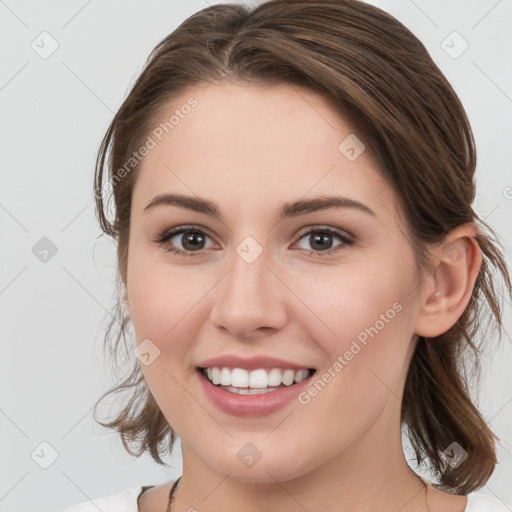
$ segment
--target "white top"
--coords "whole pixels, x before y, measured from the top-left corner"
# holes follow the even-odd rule
[[[142,491],[142,486],[131,488],[114,495],[98,498],[92,501],[86,501],[75,504],[67,508],[59,510],[55,512],[98,512],[98,510],[113,512],[139,512],[137,503],[137,499]],[[512,508],[503,502],[495,498],[479,493],[474,492],[467,495],[468,502],[464,512],[511,512]]]

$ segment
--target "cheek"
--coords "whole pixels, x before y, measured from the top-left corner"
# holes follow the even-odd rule
[[[401,332],[409,337],[412,299],[411,293],[414,276],[412,270],[405,262],[399,265],[390,259],[389,263],[384,263],[384,271],[376,265],[365,264],[342,267],[324,276],[316,275],[302,281],[298,295],[308,298],[306,302],[315,320],[311,325],[315,330],[315,337],[323,342],[327,352],[334,355],[349,349],[352,341],[357,339],[363,347],[373,339],[386,339],[393,344]]]
[[[194,274],[193,266],[183,266],[166,264],[163,260],[166,256],[150,251],[135,251],[129,254],[129,260],[127,278],[127,290],[130,306],[130,316],[138,342],[146,337],[161,342],[166,338],[180,339],[178,331],[186,322],[187,316],[190,316],[204,293],[204,286],[200,285]]]
[[[414,330],[415,307],[412,294],[414,279],[413,260],[404,261],[403,255],[401,260],[395,260],[391,257],[382,264],[384,271],[378,266],[365,265],[338,272],[322,283],[311,280],[308,287],[308,303],[315,314],[315,320],[310,325],[311,335],[322,347],[327,356],[325,365],[316,377],[328,382],[324,387],[321,382],[316,386],[323,391],[311,390],[318,407],[325,407],[329,404],[343,404],[343,409],[371,415],[382,405],[391,391],[398,395],[400,379],[406,370],[407,356]],[[304,401],[310,398],[309,392]]]
[[[413,330],[413,312],[406,299],[409,288],[399,278],[390,276],[389,281],[385,279],[350,290],[346,280],[347,290],[338,291],[323,299],[326,308],[319,314],[335,333],[331,333],[323,327],[323,335],[318,334],[317,339],[327,355],[325,366],[318,370],[315,378],[299,399],[305,420],[312,432],[317,428],[317,418],[323,418],[322,427],[326,446],[338,446],[347,445],[375,422],[387,404],[395,406],[401,393],[401,387],[407,368],[407,356]]]
[[[150,353],[156,355],[149,365],[140,364],[146,382],[156,402],[166,418],[179,429],[180,421],[176,411],[188,410],[191,406],[191,397],[185,390],[183,383],[188,381],[192,367],[190,360],[192,347],[199,334],[195,330],[200,328],[200,324],[197,320],[198,307],[205,290],[192,278],[192,265],[187,269],[155,262],[150,260],[150,255],[144,253],[130,255],[127,288],[130,306],[130,317],[140,354],[144,352],[141,347],[148,347]]]

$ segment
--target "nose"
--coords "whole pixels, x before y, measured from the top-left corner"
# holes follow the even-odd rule
[[[270,268],[268,258],[264,257],[264,251],[253,262],[234,251],[232,263],[216,287],[214,302],[210,315],[210,321],[217,328],[230,333],[233,338],[248,340],[269,336],[272,332],[283,328],[287,321],[286,297],[292,294],[274,269]]]

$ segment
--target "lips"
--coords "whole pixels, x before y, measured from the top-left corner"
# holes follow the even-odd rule
[[[304,388],[309,385],[315,369],[302,364],[266,356],[256,356],[249,358],[244,358],[234,355],[226,355],[202,361],[197,368],[201,383],[206,395],[214,405],[222,411],[231,415],[242,416],[261,416],[271,413],[292,402]]]
[[[205,360],[198,364],[198,367],[203,368],[213,367],[242,368],[247,370],[264,369],[269,369],[276,368],[298,370],[310,368],[310,365],[292,362],[268,356],[254,356],[249,358],[245,358],[235,355],[228,354]]]

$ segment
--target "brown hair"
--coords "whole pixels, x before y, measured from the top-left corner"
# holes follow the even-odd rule
[[[425,273],[430,270],[427,244],[442,242],[447,232],[466,222],[477,222],[477,239],[484,259],[469,304],[457,322],[445,333],[433,339],[419,337],[408,372],[401,409],[402,425],[406,425],[418,464],[426,460],[440,479],[439,489],[464,495],[484,485],[496,467],[495,437],[469,396],[465,349],[470,346],[474,361],[472,378],[479,378],[479,358],[486,339],[476,339],[482,327],[484,306],[490,312],[494,327],[502,327],[500,296],[493,270],[497,271],[510,294],[511,280],[494,231],[471,209],[475,193],[476,151],[471,127],[458,97],[421,42],[394,17],[375,7],[357,0],[270,0],[252,8],[231,4],[217,4],[193,14],[154,48],[143,70],[105,133],[96,162],[95,191],[97,214],[103,232],[117,240],[118,272],[118,301],[105,338],[114,357],[118,359],[121,339],[128,357],[131,351],[127,345],[129,320],[120,298],[125,288],[131,196],[139,164],[119,178],[119,171],[142,144],[171,99],[193,86],[226,80],[260,84],[287,84],[304,86],[334,101],[379,164],[379,170],[395,190],[406,217],[408,232],[419,268]],[[161,450],[172,451],[175,436],[146,385],[138,359],[134,357],[131,375],[101,397],[96,405],[108,394],[130,390],[130,400],[111,422],[98,422],[119,432],[126,451],[138,457],[146,451],[161,465]],[[467,459],[457,467],[450,467],[440,453],[455,441],[467,452]],[[104,168],[106,164],[115,218],[109,222],[104,201]]]

